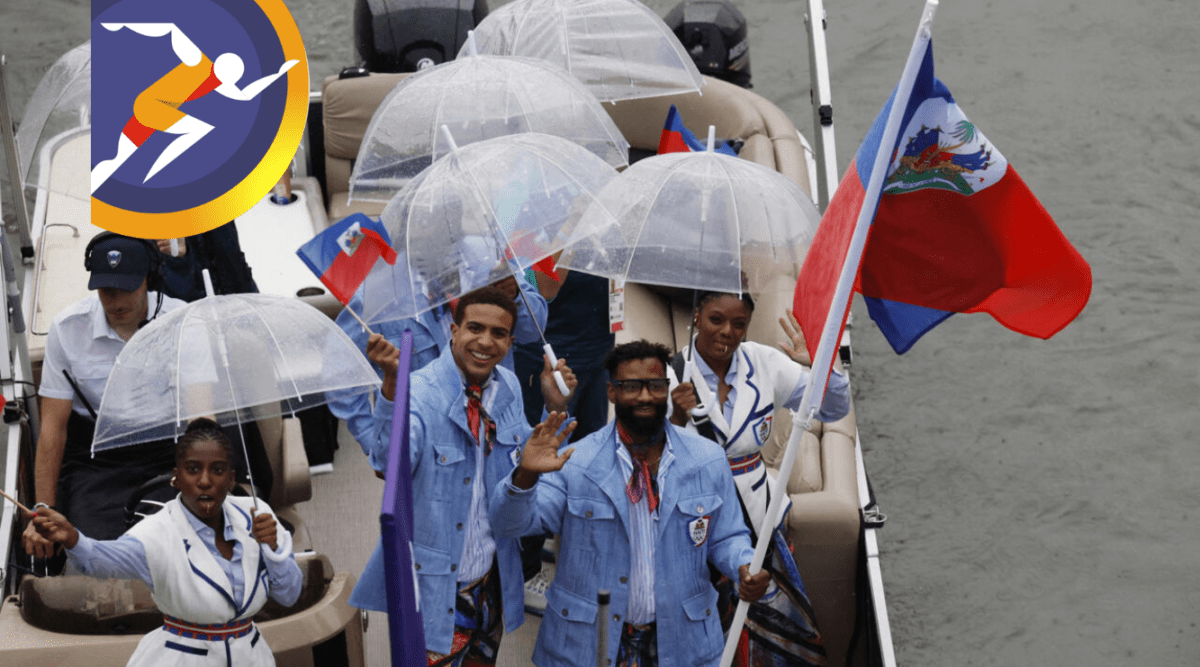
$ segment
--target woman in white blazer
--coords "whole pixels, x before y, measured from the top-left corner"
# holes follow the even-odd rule
[[[303,578],[293,556],[291,534],[280,528],[266,503],[228,496],[235,483],[233,447],[211,419],[194,420],[176,446],[176,463],[171,484],[180,491],[178,497],[113,541],[95,541],[78,532],[64,516],[46,507],[35,507],[34,528],[45,538],[65,545],[69,562],[84,574],[100,578],[141,579],[150,587],[153,599],[164,616],[164,626],[145,635],[127,665],[164,667],[173,665],[274,666],[273,655],[251,620],[269,597],[286,606],[296,603]]]
[[[751,533],[755,534],[765,516],[771,493],[782,492],[762,461],[760,451],[770,435],[776,407],[798,408],[808,380],[808,371],[800,363],[807,360],[802,333],[780,321],[791,342],[781,350],[744,340],[755,308],[749,295],[708,292],[698,297],[695,325],[694,350],[685,349],[677,355],[672,370],[672,422],[714,440],[725,449]],[[751,605],[747,620],[749,665],[816,665],[825,663],[825,648],[781,523],[770,536],[772,543],[763,567],[771,572],[773,585],[761,600]],[[833,421],[847,415],[850,403],[848,380],[836,370],[830,377],[818,420]],[[737,602],[731,581],[719,586],[723,616]],[[705,418],[689,415],[698,404],[712,406]],[[690,366],[692,382],[677,382],[686,364]]]

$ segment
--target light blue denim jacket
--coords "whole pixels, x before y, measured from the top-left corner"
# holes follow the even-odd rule
[[[414,548],[427,650],[449,654],[453,632],[458,562],[462,555],[475,469],[474,440],[467,425],[463,381],[449,347],[435,360],[410,378],[410,455],[413,479],[414,523]],[[532,430],[525,419],[522,401],[515,374],[497,365],[489,381],[499,384],[490,412],[497,425],[497,441],[485,464],[486,488],[491,489],[510,475],[518,462],[522,448]],[[517,538],[496,538],[496,555],[499,567],[506,631],[511,632],[524,623],[523,580]],[[359,608],[386,611],[382,546],[378,543],[349,602]],[[373,467],[385,465],[391,432],[392,402],[380,398],[376,404],[370,452]]]
[[[372,329],[398,348],[405,329],[412,329],[414,335],[411,370],[416,371],[430,363],[448,346],[450,338],[449,327],[454,314],[440,306],[435,309],[424,311],[415,317],[381,322],[372,325]],[[542,341],[540,331],[545,329],[549,308],[545,299],[522,273],[516,277],[518,286],[526,297],[516,300],[518,315],[514,328],[515,344],[528,344]],[[346,422],[349,432],[367,454],[373,419],[369,394],[361,392],[330,392],[328,404],[334,416]],[[365,355],[368,334],[348,310],[362,314],[362,296],[360,290],[337,317],[336,323]],[[510,350],[500,365],[510,371],[514,370],[514,351]]]
[[[615,447],[614,427],[612,423],[575,444],[576,451],[561,472],[542,475],[532,491],[518,491],[507,477],[493,488],[491,514],[493,533],[498,538],[549,531],[561,536],[555,579],[546,593],[547,603],[532,661],[542,667],[592,664],[596,658],[597,590],[611,591],[607,656],[615,660],[628,602],[631,565],[628,498]],[[718,664],[724,641],[717,608],[717,593],[711,583],[707,564],[710,560],[725,575],[737,579],[739,566],[751,562],[753,550],[724,451],[713,442],[668,424],[667,433],[675,458],[661,488],[654,578],[659,667]]]

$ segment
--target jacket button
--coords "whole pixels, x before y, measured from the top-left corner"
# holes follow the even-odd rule
[[[627,578],[626,576],[623,576],[619,577],[619,582],[623,584],[626,583],[627,583]]]
[[[453,564],[450,566],[451,572],[456,571],[457,567],[457,564]]]
[[[709,609],[706,609],[706,616],[711,616],[711,608],[707,608]]]
[[[465,485],[469,485],[471,481],[471,479],[470,477],[466,477],[465,479],[464,477],[464,483]]]
[[[621,619],[619,615],[615,614],[613,616],[613,621],[620,622]]]
[[[454,614],[454,610],[453,608],[449,608],[448,610],[448,614],[452,615]]]
[[[463,528],[463,524],[461,523],[457,523],[456,528],[456,529],[461,531]]]
[[[447,461],[447,457],[443,455],[443,456],[440,457],[440,462],[444,463]]]
[[[563,617],[567,617],[569,614],[568,609],[564,608],[562,611],[562,615]]]
[[[704,511],[704,509],[702,505],[698,505],[695,510],[699,513]]]
[[[585,512],[585,516],[586,518],[590,518],[593,516],[593,512],[589,510]]]
[[[415,563],[414,565],[414,569],[419,571],[421,568],[421,564],[419,563]]]

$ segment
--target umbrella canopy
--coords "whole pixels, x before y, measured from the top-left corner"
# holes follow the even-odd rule
[[[400,257],[394,265],[376,264],[363,286],[363,316],[370,322],[410,317],[529,267],[568,244],[577,221],[616,172],[609,164],[572,142],[553,136],[530,133],[494,138],[458,148],[413,179],[392,198],[380,217]]]
[[[50,169],[51,153],[69,142],[73,147],[69,152],[73,161],[77,161],[85,171],[90,168],[91,82],[91,43],[89,41],[67,52],[55,62],[42,78],[28,102],[17,133],[17,141],[20,151],[21,181],[27,186],[90,203],[87,179],[69,178],[53,178]],[[52,144],[50,151],[43,150]]]
[[[711,151],[664,154],[641,160],[610,182],[598,197],[597,207],[586,212],[576,229],[576,241],[565,248],[558,265],[606,277],[665,286],[738,293],[747,289],[741,275],[747,276],[750,286],[762,285],[782,272],[796,276],[821,217],[810,198],[791,180],[765,166]]]
[[[565,72],[542,61],[527,58],[468,56],[424,70],[400,81],[377,108],[363,139],[350,181],[350,200],[389,201],[402,186],[450,149],[438,128],[447,124],[459,146],[510,134],[536,132],[565,138],[591,151],[614,169],[628,165],[628,143],[595,97],[579,82]]]
[[[323,404],[326,391],[370,391],[378,387],[379,377],[351,340],[326,315],[297,299],[259,294],[241,294],[206,297],[153,320],[130,339],[116,360],[100,405],[92,451],[180,436],[184,433],[189,419],[212,415],[224,427]]]
[[[515,0],[492,11],[475,29],[478,52],[488,54],[523,56],[545,60],[560,66],[585,84],[600,100],[605,102],[699,91],[704,80],[677,37],[656,13],[637,0]]]

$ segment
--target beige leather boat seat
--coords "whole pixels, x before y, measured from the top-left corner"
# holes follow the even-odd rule
[[[656,150],[661,134],[662,122],[646,122],[647,117],[665,120],[671,103],[677,106],[687,126],[703,139],[709,125],[715,125],[717,137],[744,140],[740,156],[781,172],[808,190],[809,179],[797,130],[788,117],[761,96],[723,81],[707,77],[702,95],[693,93],[611,103],[603,105],[630,144],[644,150]],[[385,205],[380,202],[349,202],[349,181],[362,140],[375,110],[390,91],[406,74],[372,74],[365,77],[342,79],[330,76],[322,84],[324,143],[329,218],[337,221],[355,211],[377,217]]]
[[[299,419],[275,415],[271,416],[260,416],[257,423],[271,467],[273,476],[272,490],[268,502],[275,513],[294,527],[294,550],[301,551],[312,547],[311,538],[304,522],[294,509],[294,505],[312,499],[312,482],[309,462],[305,448]]]
[[[329,220],[337,221],[357,211],[377,218],[386,204],[379,202],[349,202],[349,182],[362,140],[377,107],[396,84],[409,74],[372,74],[368,76],[340,80],[335,76],[326,78],[322,85],[322,97],[327,197]]]
[[[676,106],[685,125],[703,141],[707,136],[707,128],[713,124],[717,139],[741,139],[744,143],[739,156],[779,171],[809,191],[809,179],[799,136],[795,127],[785,114],[764,98],[750,91],[717,79],[707,77],[701,94],[692,93],[607,103],[603,105],[632,147],[645,150],[657,150],[663,125],[671,104]],[[647,118],[658,119],[648,123]]]
[[[150,589],[140,580],[103,580],[77,575],[54,577],[27,577],[22,580],[19,592],[21,616],[30,626],[50,632],[80,635],[117,635],[144,634],[161,626],[164,618],[151,597]],[[320,601],[333,576],[333,569],[328,557],[308,552],[297,555],[296,561],[302,573],[301,595],[295,605],[285,608],[270,600],[255,617],[256,622],[263,622],[302,612]]]

